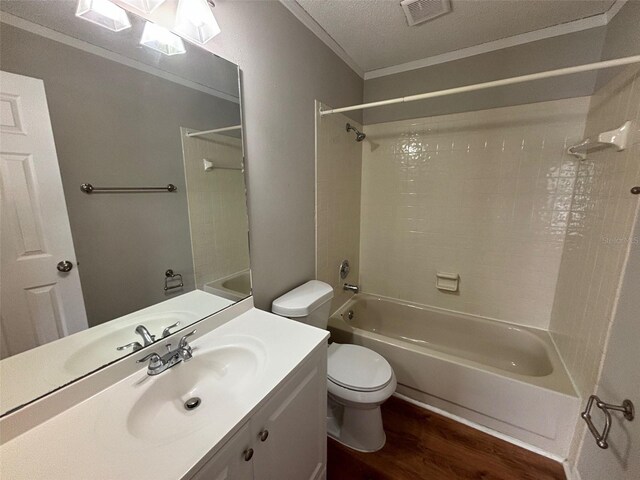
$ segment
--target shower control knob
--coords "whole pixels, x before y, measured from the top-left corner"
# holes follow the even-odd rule
[[[68,261],[69,260],[65,260],[59,262],[56,267],[59,272],[67,273],[68,272],[72,270],[73,266],[72,262]]]

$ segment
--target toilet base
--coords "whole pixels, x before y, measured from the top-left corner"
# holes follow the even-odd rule
[[[386,440],[386,436],[383,427],[380,405],[345,406],[328,397],[327,433],[329,437],[354,450],[367,453],[378,451],[384,447]]]

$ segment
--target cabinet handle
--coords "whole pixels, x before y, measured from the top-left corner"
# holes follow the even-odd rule
[[[245,461],[249,461],[252,459],[254,452],[255,451],[251,448],[247,448],[243,453],[243,457]]]
[[[269,435],[269,431],[267,429],[263,429],[259,434],[259,438],[262,442],[266,441]]]

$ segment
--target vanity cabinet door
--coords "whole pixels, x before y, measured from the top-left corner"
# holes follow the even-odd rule
[[[251,430],[249,424],[247,424],[236,434],[195,474],[188,480],[251,480],[253,477],[252,445]]]
[[[312,480],[324,478],[326,458],[326,347],[317,352],[257,413],[252,417],[251,424],[255,454],[253,459],[255,480]]]

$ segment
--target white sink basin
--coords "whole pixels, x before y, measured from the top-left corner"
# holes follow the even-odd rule
[[[164,442],[182,437],[207,426],[206,419],[211,409],[223,409],[244,393],[264,368],[267,356],[265,348],[261,341],[253,337],[240,335],[221,336],[202,348],[193,347],[193,357],[190,361],[181,363],[155,376],[150,376],[142,382],[144,386],[126,418],[126,427],[129,433],[136,438],[150,442]],[[199,406],[191,410],[185,408],[185,402],[195,398],[200,400]]]
[[[133,351],[132,348],[118,352],[116,348],[136,341],[143,343],[141,337],[134,332],[137,325],[143,324],[157,340],[161,339],[163,329],[179,321],[180,326],[171,330],[174,332],[191,324],[200,319],[196,314],[184,311],[167,312],[138,315],[130,315],[125,321],[107,323],[100,327],[92,329],[90,332],[96,336],[68,357],[63,366],[64,370],[73,374],[82,375],[96,367],[110,362]]]
[[[85,390],[93,382],[115,381],[110,386],[1,445],[2,477],[36,480],[61,479],[124,479],[149,480],[186,478],[186,474],[206,456],[215,454],[237,429],[259,408],[261,404],[313,350],[321,345],[326,348],[327,332],[259,310],[238,305],[226,313],[200,323],[191,343],[194,358],[155,376],[148,376],[144,365],[134,362],[148,351],[163,352],[165,342],[161,342],[85,380]],[[190,411],[184,409],[184,402],[194,396],[201,397],[200,407]],[[55,465],[46,459],[56,458]],[[30,419],[19,417],[28,424]],[[50,406],[42,407],[49,413]],[[45,449],[33,447],[45,445]]]

